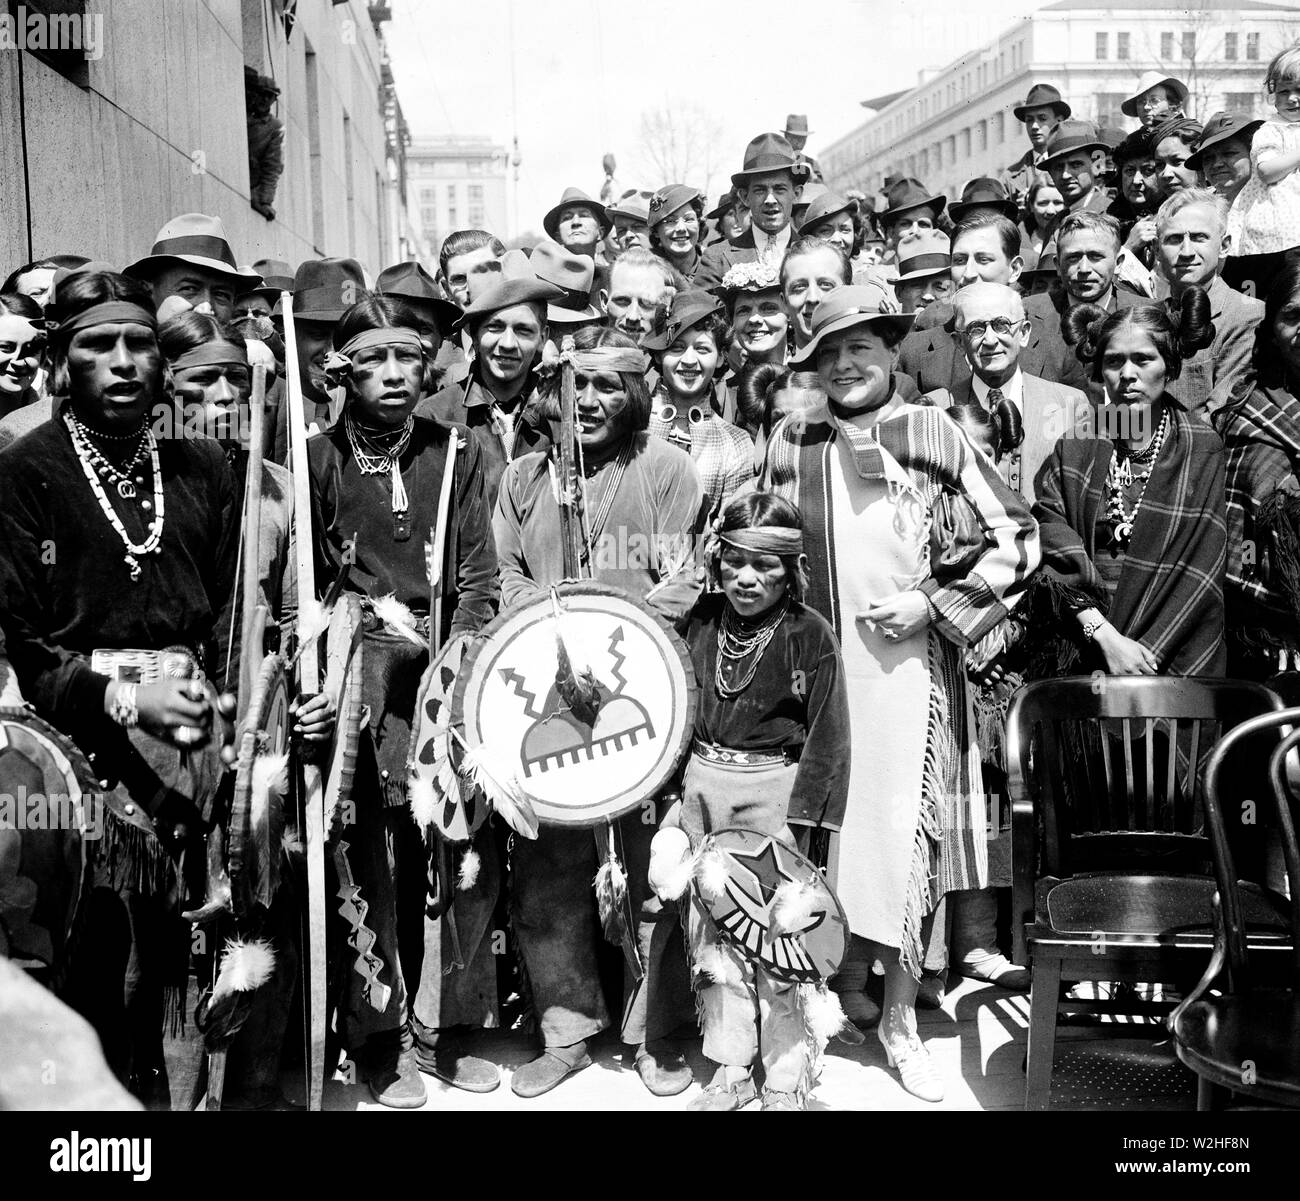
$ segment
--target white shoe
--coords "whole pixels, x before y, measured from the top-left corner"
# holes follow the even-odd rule
[[[878,1029],[878,1037],[886,1053],[888,1065],[898,1071],[905,1091],[918,1098],[930,1102],[941,1102],[944,1097],[944,1087],[934,1067],[932,1059],[914,1030],[907,1030],[903,1036],[886,1040],[883,1023]]]

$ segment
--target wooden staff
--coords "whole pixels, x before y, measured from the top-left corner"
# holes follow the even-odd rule
[[[264,646],[265,607],[259,606],[261,513],[263,481],[263,424],[266,383],[266,365],[258,362],[253,368],[249,413],[248,453],[244,516],[244,555],[242,589],[241,654],[238,693],[238,730],[243,727],[262,659]]]
[[[442,607],[445,590],[447,538],[455,462],[459,446],[459,435],[450,430],[430,555],[430,578],[431,596],[429,638],[430,657],[431,661],[441,648]]]
[[[315,764],[301,761],[303,781],[303,807],[306,838],[308,931],[307,1044],[307,1100],[309,1111],[321,1110],[325,1073],[326,1008],[327,986],[325,881],[325,838],[322,771]],[[317,598],[313,561],[314,543],[312,530],[304,403],[301,387],[292,294],[286,291],[281,294],[284,328],[288,436],[294,493],[294,526],[296,538],[296,572],[300,617],[304,606],[310,606]],[[313,695],[321,688],[318,649],[315,638],[297,649],[298,697]]]

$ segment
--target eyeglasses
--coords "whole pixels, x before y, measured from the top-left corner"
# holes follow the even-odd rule
[[[972,342],[980,342],[990,327],[1000,337],[1005,337],[1019,330],[1022,322],[1003,317],[997,317],[988,322],[980,321],[971,322],[964,326],[962,333],[966,340]]]

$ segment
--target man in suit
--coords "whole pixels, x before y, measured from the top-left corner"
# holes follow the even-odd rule
[[[791,114],[787,117],[783,135],[795,153],[799,161],[808,168],[811,179],[819,183],[824,182],[821,169],[815,158],[805,152],[806,143],[810,133],[807,116],[803,114]]]
[[[718,243],[707,248],[694,280],[694,288],[708,290],[717,286],[731,266],[761,260],[778,267],[792,237],[791,215],[809,171],[783,136],[767,132],[754,138],[746,149],[743,169],[732,176],[733,187],[740,204],[747,208],[751,216],[751,227],[733,242]]]
[[[1090,121],[1062,121],[1049,137],[1044,157],[1040,165],[1051,177],[1066,205],[1056,222],[1057,228],[1067,214],[1087,210],[1105,213],[1113,201],[1113,195],[1102,183],[1093,153],[1100,150],[1109,154],[1110,148],[1101,140],[1096,128]],[[1054,230],[1045,241],[1042,253],[1058,253]]]
[[[1000,180],[1009,195],[1018,202],[1022,203],[1037,175],[1044,169],[1041,164],[1049,136],[1061,121],[1071,116],[1071,108],[1062,98],[1057,88],[1048,84],[1035,84],[1031,88],[1024,103],[1012,109],[1016,120],[1024,124],[1030,147],[1023,155],[1003,171]]]
[[[1032,504],[1035,498],[1034,481],[1039,469],[1061,436],[1090,436],[1090,408],[1086,395],[1077,389],[1023,371],[1021,357],[1030,343],[1031,329],[1021,297],[1011,286],[981,282],[962,289],[954,300],[955,324],[972,375],[953,389],[937,389],[927,393],[926,399],[945,409],[954,404],[975,402],[998,420],[1003,453],[999,468],[1006,483]]]
[[[1202,287],[1209,295],[1214,332],[1213,344],[1183,362],[1180,376],[1169,384],[1168,391],[1191,412],[1199,412],[1207,419],[1248,386],[1253,376],[1251,361],[1256,329],[1264,313],[1264,302],[1243,296],[1228,285],[1218,274],[1221,257],[1227,249],[1226,225],[1227,201],[1205,188],[1185,188],[1174,193],[1157,211],[1156,267],[1169,286],[1171,301],[1178,305],[1191,287]]]

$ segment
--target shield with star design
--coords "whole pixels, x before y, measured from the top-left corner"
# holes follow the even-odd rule
[[[703,893],[698,872],[694,886],[722,938],[778,979],[792,983],[813,983],[833,977],[846,955],[849,943],[849,926],[842,907],[816,865],[775,836],[741,828],[727,828],[711,835],[703,851],[719,854],[726,871],[725,885],[712,900]],[[798,916],[792,928],[786,930],[773,916],[782,908],[781,917]]]

